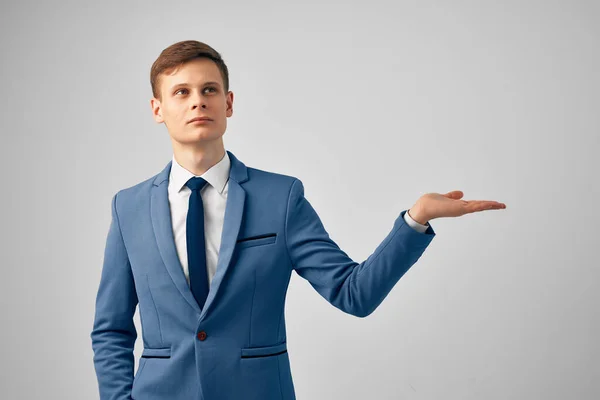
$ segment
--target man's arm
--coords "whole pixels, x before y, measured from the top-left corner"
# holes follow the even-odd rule
[[[117,192],[112,200],[112,218],[107,237],[101,278],[96,299],[95,319],[91,336],[94,355],[94,364],[98,381],[100,396],[101,400],[130,399],[134,373],[134,361],[133,350],[137,334],[133,321],[133,317],[138,301],[130,265],[120,228],[117,210]]]
[[[419,232],[407,224],[404,218],[405,210],[395,220],[392,230],[367,259],[360,263],[353,261],[329,236],[316,212],[304,196],[304,188],[302,182],[296,179],[291,186],[288,200],[286,220],[285,237],[291,263],[298,274],[309,281],[318,293],[330,303],[339,309],[354,316],[365,317],[372,313],[385,298],[397,282],[420,257],[435,235],[433,228],[429,225],[426,232]]]

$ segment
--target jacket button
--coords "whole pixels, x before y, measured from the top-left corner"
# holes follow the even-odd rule
[[[198,339],[202,341],[204,341],[206,339],[207,335],[204,331],[200,331],[197,335]]]

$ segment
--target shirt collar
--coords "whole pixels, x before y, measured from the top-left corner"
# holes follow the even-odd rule
[[[216,164],[207,170],[204,174],[199,176],[204,179],[221,194],[222,194],[229,177],[230,168],[231,162],[226,150],[224,157]],[[171,170],[169,178],[169,186],[172,186],[173,190],[177,193],[183,188],[188,180],[195,175],[180,165],[176,160],[173,153]]]

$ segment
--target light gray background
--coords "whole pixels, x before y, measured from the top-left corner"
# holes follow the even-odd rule
[[[599,2],[567,1],[498,1],[240,2],[4,2],[0,13],[2,172],[2,238],[0,398],[9,399],[98,399],[90,336],[113,194],[157,174],[173,155],[166,128],[151,119],[149,70],[162,49],[179,40],[197,39],[220,50],[230,70],[235,109],[224,138],[226,147],[249,166],[298,176],[332,238],[357,262],[363,261],[389,232],[396,217],[425,193],[463,190],[466,198],[505,201],[507,209],[431,221],[437,235],[424,254],[371,316],[361,320],[333,308],[300,276],[293,273],[286,304],[289,353],[298,399],[597,399],[600,395],[600,344],[598,236],[598,176],[600,60]]]

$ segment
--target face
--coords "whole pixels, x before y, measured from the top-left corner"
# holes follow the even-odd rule
[[[160,90],[162,101],[152,97],[151,104],[154,118],[157,123],[164,122],[172,139],[181,145],[195,146],[209,143],[222,138],[227,126],[227,118],[232,116],[233,110],[233,92],[225,93],[223,81],[217,65],[211,59],[201,58],[187,62],[175,72],[170,74],[161,74],[159,81]],[[194,117],[209,117],[210,121],[188,123]]]

